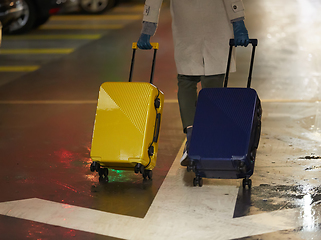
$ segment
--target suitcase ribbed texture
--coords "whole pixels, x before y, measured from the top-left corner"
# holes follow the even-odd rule
[[[146,118],[147,118],[150,101],[150,94],[153,89],[151,85],[147,83],[127,83],[123,84],[115,83],[108,83],[102,86],[102,91],[104,91],[99,98],[100,103],[98,106],[98,110],[105,110],[104,108],[106,107],[111,109],[116,108],[121,111],[124,115],[124,117],[128,118],[133,125],[138,129],[141,134],[143,134],[146,126]],[[106,102],[108,104],[109,101],[112,104],[109,106],[105,106]],[[104,90],[104,86],[108,89],[108,93]],[[129,95],[131,97],[125,97]]]
[[[117,169],[133,168],[138,162],[145,166],[149,164],[148,169],[152,169],[156,165],[156,160],[158,144],[153,142],[156,114],[154,103],[155,98],[159,95],[162,104],[164,100],[163,93],[159,91],[155,86],[149,83],[139,82],[107,82],[101,85],[99,94],[91,151],[91,158],[105,167],[111,167]],[[155,154],[150,159],[148,155],[148,148],[153,143]],[[157,111],[161,113],[162,107]]]
[[[234,156],[245,156],[248,152],[248,148],[249,144],[256,101],[256,90],[249,89],[217,88],[219,89],[202,89],[199,95],[197,108],[194,122],[193,135],[191,141],[191,147],[189,151],[190,157],[194,159],[230,159]]]

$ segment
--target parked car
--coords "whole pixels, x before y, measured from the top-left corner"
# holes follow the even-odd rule
[[[2,24],[2,29],[5,31],[11,23],[17,20],[22,15],[23,11],[23,5],[22,1],[18,0],[0,0],[0,21]]]
[[[67,0],[66,4],[64,4],[63,11],[64,12],[72,12],[80,10],[81,11],[85,13],[92,14],[100,14],[112,8],[117,4],[119,0]]]
[[[11,22],[11,23],[8,27],[5,32],[16,34],[24,33],[45,23],[49,19],[51,15],[56,13],[60,10],[61,4],[64,2],[61,0],[18,0],[22,2],[23,8],[22,13],[19,18]]]
[[[81,9],[85,12],[89,13],[98,14],[105,12],[106,10],[111,8],[115,5],[116,1],[114,0],[79,0],[79,5]]]

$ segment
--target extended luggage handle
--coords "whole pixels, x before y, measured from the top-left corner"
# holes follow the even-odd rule
[[[152,46],[154,50],[154,52],[152,64],[151,74],[150,79],[150,83],[153,83],[153,78],[155,65],[156,57],[157,50],[159,49],[159,44],[157,43],[150,43]],[[132,80],[132,75],[134,66],[135,56],[136,50],[138,49],[137,42],[134,42],[132,45],[133,52],[131,62],[130,73],[129,78],[129,82],[133,81]]]
[[[153,139],[149,146],[148,150],[149,162],[146,166],[143,167],[147,168],[151,163],[151,158],[154,154],[154,148],[153,144],[158,142],[159,135],[160,129],[161,118],[161,114],[159,111],[160,108],[162,108],[160,99],[159,97],[160,91],[157,87],[158,93],[154,101],[154,105],[156,112],[156,116],[154,128]],[[157,51],[159,48],[159,44],[157,43],[150,43],[152,46],[154,50],[150,79],[150,82],[152,85],[153,81],[154,69],[155,68],[156,56]],[[132,77],[135,59],[136,50],[138,49],[137,42],[134,42],[132,45],[133,52],[131,62],[129,81],[130,82],[132,81]]]
[[[253,67],[254,63],[255,50],[257,45],[258,45],[258,40],[256,39],[251,39],[250,38],[249,43],[252,44],[252,51],[250,67],[248,79],[247,88],[250,88],[251,84]],[[228,79],[230,70],[231,59],[232,55],[232,51],[233,47],[235,44],[234,39],[230,39],[229,46],[230,46],[229,51],[228,61],[227,66],[224,83],[224,87],[226,88],[228,83]]]

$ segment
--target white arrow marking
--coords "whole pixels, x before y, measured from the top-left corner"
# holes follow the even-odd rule
[[[4,215],[88,232],[125,239],[142,240],[146,239],[161,240],[200,239],[204,240],[209,239],[230,239],[268,233],[277,231],[297,228],[303,225],[298,222],[300,211],[296,209],[290,209],[237,218],[233,218],[233,214],[238,192],[237,181],[205,180],[203,188],[186,186],[184,181],[185,169],[179,167],[179,159],[183,150],[184,143],[150,208],[144,219],[109,213],[91,209],[53,202],[36,198],[0,203],[0,214]]]

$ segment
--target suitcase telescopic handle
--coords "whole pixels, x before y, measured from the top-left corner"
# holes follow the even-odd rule
[[[252,52],[250,66],[249,74],[248,79],[247,88],[250,88],[251,84],[253,67],[254,63],[255,50],[257,45],[258,45],[258,40],[256,39],[250,39],[249,43],[252,44]],[[230,46],[229,51],[229,53],[227,67],[225,76],[224,87],[227,87],[229,75],[230,69],[230,67],[232,55],[233,46],[235,45],[234,39],[230,39],[229,46]]]
[[[155,65],[156,57],[157,50],[159,49],[159,44],[157,43],[151,43],[152,46],[154,50],[154,52],[152,64],[151,74],[150,79],[150,83],[153,83],[153,78]],[[138,50],[137,42],[134,42],[132,45],[133,52],[131,62],[130,73],[129,78],[129,82],[131,82],[132,81],[133,67],[134,69],[135,55],[137,48]]]

